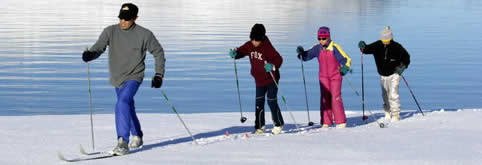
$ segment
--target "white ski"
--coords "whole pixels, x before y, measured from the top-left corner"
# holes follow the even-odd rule
[[[79,145],[79,149],[81,156],[78,156],[74,158],[66,158],[61,152],[57,152],[57,157],[61,160],[67,162],[77,162],[81,161],[94,160],[108,158],[112,157],[119,156],[112,153],[112,151],[108,151],[92,152],[86,152],[82,145]],[[128,154],[137,152],[142,149],[142,145],[141,147],[134,149],[132,149],[128,152],[130,153]]]
[[[94,160],[108,158],[118,156],[113,154],[107,152],[107,153],[98,154],[92,155],[87,155],[75,158],[68,158],[64,157],[62,153],[61,152],[57,152],[57,155],[60,160],[67,162],[77,162],[81,161]]]

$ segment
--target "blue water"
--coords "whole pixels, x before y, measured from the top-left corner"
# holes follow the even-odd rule
[[[404,74],[423,109],[454,108],[482,108],[482,82],[480,62],[482,58],[482,31],[482,1],[454,0],[421,1],[415,0],[359,1],[355,0],[321,1],[272,0],[214,1],[143,0],[134,2],[141,8],[137,23],[152,30],[165,49],[167,62],[165,80],[163,88],[180,113],[239,112],[233,64],[227,53],[229,48],[240,46],[249,39],[250,28],[256,23],[263,23],[267,29],[267,34],[284,59],[281,73],[280,92],[286,97],[291,110],[306,110],[300,63],[296,58],[295,49],[298,44],[308,48],[316,43],[316,30],[321,26],[329,26],[334,40],[352,57],[353,73],[345,77],[342,92],[346,110],[362,110],[360,99],[350,87],[348,81],[352,83],[355,89],[361,92],[361,59],[357,44],[360,39],[369,42],[379,39],[379,33],[387,24],[393,28],[395,39],[410,52],[412,63]],[[69,2],[58,0],[30,1],[26,0],[4,0],[0,8],[1,25],[0,32],[0,115],[75,114],[89,113],[88,98],[87,65],[81,61],[81,53],[86,46],[91,46],[106,26],[118,23],[117,15],[122,1],[105,2],[97,0],[88,0]],[[108,81],[107,52],[98,59],[90,64],[91,83],[94,113],[114,113],[115,91]],[[145,80],[135,98],[138,112],[157,113],[172,113],[168,105],[163,99],[159,90],[150,88],[150,78],[154,73],[153,58],[148,54]],[[378,74],[372,57],[367,55],[364,59],[365,71],[365,94],[368,109],[381,109],[382,101]],[[243,111],[254,111],[255,84],[249,73],[250,67],[248,59],[241,59],[238,63]],[[318,62],[310,60],[305,65],[310,110],[319,109]],[[403,81],[400,89],[402,109],[415,111],[416,105]],[[287,110],[280,101],[281,110]]]

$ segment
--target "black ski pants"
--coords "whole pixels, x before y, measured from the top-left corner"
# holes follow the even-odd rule
[[[274,83],[272,83],[262,87],[256,87],[256,109],[255,113],[256,117],[255,122],[255,129],[258,129],[265,125],[265,112],[264,108],[265,102],[265,97],[267,94],[267,99],[268,105],[270,108],[273,122],[275,126],[280,126],[284,125],[284,121],[279,107],[277,101],[277,95],[278,89]]]

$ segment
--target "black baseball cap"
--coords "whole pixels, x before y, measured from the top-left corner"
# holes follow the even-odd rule
[[[135,5],[131,3],[125,3],[123,4],[122,4],[118,17],[119,19],[130,20],[135,19],[137,17],[138,11],[138,7]]]

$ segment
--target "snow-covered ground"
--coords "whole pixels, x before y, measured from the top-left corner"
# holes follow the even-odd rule
[[[144,133],[145,146],[142,150],[125,156],[79,162],[74,164],[104,164],[108,165],[137,164],[227,164],[231,165],[262,164],[366,164],[478,164],[482,164],[482,127],[480,123],[482,116],[482,109],[467,109],[452,111],[440,110],[429,112],[422,116],[414,111],[405,111],[401,121],[393,123],[382,129],[370,119],[368,123],[361,120],[361,112],[347,110],[348,128],[342,129],[329,128],[321,129],[317,123],[314,128],[307,128],[306,112],[301,111],[293,113],[299,123],[304,125],[297,131],[288,113],[284,112],[284,117],[286,122],[284,134],[273,136],[241,136],[251,131],[254,118],[252,113],[245,113],[249,120],[243,124],[239,123],[239,113],[221,113],[185,114],[181,115],[197,139],[199,144],[194,144],[174,114],[139,114]],[[0,165],[25,164],[69,164],[58,160],[56,153],[60,150],[68,159],[79,156],[79,145],[82,144],[87,151],[92,151],[89,115],[58,115],[54,116],[0,116]],[[108,151],[116,145],[114,119],[112,114],[94,115],[96,151]],[[311,120],[319,120],[319,112],[311,111]],[[376,111],[376,117],[382,120],[382,111]],[[272,128],[271,122],[267,127]]]

